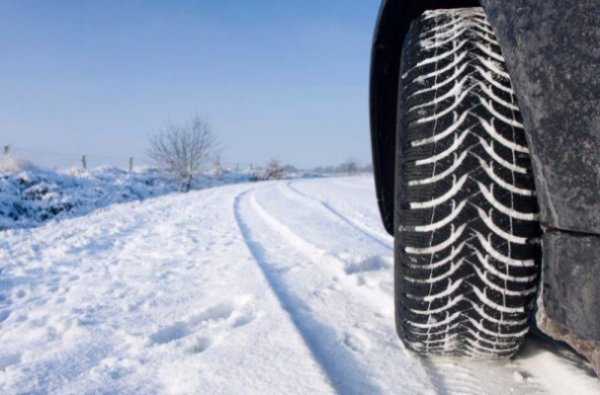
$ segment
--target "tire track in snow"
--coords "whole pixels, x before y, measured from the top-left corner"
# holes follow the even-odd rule
[[[317,321],[311,313],[311,308],[300,298],[289,290],[282,277],[281,269],[277,270],[276,264],[269,260],[269,255],[265,247],[257,241],[253,232],[241,213],[241,204],[246,195],[253,191],[247,191],[237,196],[234,203],[234,214],[241,233],[246,244],[272,290],[280,302],[282,307],[286,310],[301,336],[328,378],[333,388],[340,394],[363,393],[376,394],[384,394],[366,375],[353,375],[344,377],[348,373],[357,371],[357,363],[352,355],[347,351],[340,349],[336,349],[336,344],[332,344],[336,336],[335,332],[329,327]]]
[[[360,271],[346,270],[358,251],[381,254],[381,247],[309,201],[298,198],[281,183],[263,183],[266,194],[240,193],[257,188],[257,184],[221,188],[184,195],[167,196],[137,204],[128,203],[85,216],[32,230],[7,233],[0,243],[0,287],[8,284],[10,311],[0,309],[0,338],[5,346],[0,352],[0,392],[115,392],[150,393],[169,389],[190,392],[316,393],[361,393],[474,393],[481,394],[546,392],[555,393],[598,393],[597,378],[581,375],[582,366],[535,342],[529,342],[517,360],[494,363],[456,359],[421,359],[411,354],[405,356],[393,329],[390,267],[362,267]],[[295,318],[309,333],[334,379],[343,381],[334,387],[314,356],[266,280],[255,257],[246,249],[235,207],[253,241],[262,249],[263,265],[288,299]],[[350,216],[375,203],[369,196],[339,188],[329,189],[335,180],[297,181],[300,190],[327,190],[334,203]],[[385,282],[389,289],[367,288],[375,280]],[[374,210],[363,217],[369,225],[378,216]],[[240,298],[256,295],[243,309]],[[353,358],[352,363],[341,361],[347,354]],[[357,284],[363,276],[368,284]]]
[[[422,358],[406,350],[394,333],[393,340],[388,346],[393,344],[396,348],[393,352],[404,355],[413,364],[418,363],[418,370],[427,377],[421,378],[421,382],[428,382],[428,388],[435,389],[435,393],[468,394],[542,393],[542,389],[529,372],[523,370],[524,367],[512,362],[498,361],[475,360],[462,358]],[[314,268],[335,266],[342,267],[346,264],[343,259],[328,251],[312,243],[271,214],[267,212],[266,208],[257,201],[254,191],[250,198],[256,211],[275,232],[287,240],[287,244],[293,246],[308,262],[313,261]],[[365,295],[352,281],[344,285],[346,289],[354,289],[359,296],[361,300],[370,300],[369,295]],[[352,305],[358,305],[356,295],[348,297],[348,303]],[[338,277],[350,279],[351,274],[342,270]],[[376,352],[383,353],[391,351],[382,348]],[[336,232],[330,236],[334,239],[340,235]],[[355,243],[364,243],[364,239],[356,239]],[[516,379],[522,375],[528,379],[525,380]],[[386,393],[393,393],[397,392],[386,389]],[[412,393],[423,393],[416,390],[412,389]],[[395,368],[392,372],[401,374],[405,372],[397,372]],[[389,326],[394,325],[391,318]],[[374,306],[374,300],[369,301]],[[413,371],[413,376],[418,373]],[[315,262],[315,256],[319,262]],[[284,191],[279,191],[285,195]]]
[[[236,211],[245,237],[259,264],[302,334],[329,376],[336,389],[342,394],[425,393],[434,393],[433,386],[416,356],[406,351],[396,337],[393,327],[393,318],[380,314],[381,304],[374,300],[367,307],[363,302],[373,296],[363,292],[350,275],[346,274],[343,261],[296,235],[263,208],[256,200],[254,192],[250,192],[249,196],[242,196],[236,204]],[[254,217],[254,226],[261,222],[261,229],[254,230],[244,218]],[[325,297],[315,296],[325,290]],[[275,251],[271,246],[279,245],[279,251]],[[348,293],[347,289],[353,289],[357,292]]]
[[[339,179],[334,179],[333,178],[332,183],[345,187],[347,187],[357,189],[363,189],[370,190],[374,188],[373,184],[368,184],[354,183],[343,181]]]
[[[350,261],[309,241],[293,230],[267,211],[263,205],[259,203],[254,192],[250,197],[250,202],[254,211],[268,224],[271,232],[275,230],[281,239],[282,238],[286,245],[293,246],[297,253],[303,257],[303,261],[308,262],[326,272],[332,277],[344,279],[347,283],[345,285],[353,289],[360,294],[363,300],[370,300],[373,307],[380,307],[381,296],[386,297],[390,294],[384,294],[381,290],[376,296],[374,290],[369,290],[366,292],[354,282],[353,275],[357,273],[366,272],[373,270],[380,270],[379,266],[374,269],[368,268],[361,268],[361,263]],[[345,233],[344,231],[331,235],[331,240]],[[356,239],[356,243],[364,243],[364,239]],[[368,239],[369,244],[372,245],[372,241]],[[348,229],[344,224],[344,230]]]
[[[421,375],[415,372],[413,380],[429,382],[428,388],[436,393],[453,394],[467,394],[546,393],[561,393],[546,384],[543,373],[548,373],[526,358],[518,359],[514,361],[493,361],[459,358],[421,358],[397,346],[394,342],[401,343],[393,333],[393,340],[388,342],[392,352],[397,354],[397,359],[389,358],[399,365],[403,365],[398,361],[402,356],[402,351],[408,357],[411,365],[418,364],[427,378],[416,378]],[[303,211],[299,208],[292,211],[280,213],[284,216],[279,218],[268,212],[268,205],[262,205],[256,201],[256,196],[251,196],[263,215],[269,216],[265,220],[297,250],[303,254],[308,262],[318,257],[319,267],[332,265],[343,266],[345,260],[336,255],[335,251],[329,249],[325,246],[320,247],[307,240],[306,229],[288,226],[284,224],[287,213]],[[346,284],[346,289],[353,288],[355,294],[350,297],[349,303],[357,304],[356,299],[370,300],[359,291],[366,291],[353,284]],[[297,201],[294,196],[290,196],[284,184],[281,183],[270,187],[276,187],[280,193]],[[375,247],[371,240],[356,237],[349,243],[371,244]],[[331,237],[333,241],[344,233],[343,226],[339,232],[332,229]],[[398,393],[393,384],[389,386],[383,385],[386,393]],[[338,276],[352,278],[352,273],[346,271]],[[424,393],[427,391],[410,388],[411,393]],[[388,369],[389,377],[397,374],[396,369]],[[263,194],[260,198],[269,199],[274,194]],[[383,358],[386,350],[378,350],[373,347],[373,351],[381,353]],[[381,332],[373,335],[375,338],[387,335]],[[389,326],[393,325],[393,319],[389,318]],[[555,369],[560,367],[555,364],[549,364]],[[315,182],[302,180],[295,183]],[[307,206],[319,208],[317,204]],[[364,314],[364,319],[368,320],[368,314]],[[306,217],[312,217],[307,212]],[[389,382],[394,381],[390,377]],[[295,205],[291,202],[290,207]]]
[[[140,205],[129,204],[110,208],[107,212],[78,218],[68,226],[52,224],[30,231],[32,237],[13,237],[22,247],[7,251],[21,260],[23,269],[42,264],[56,270],[63,267],[59,256],[45,257],[46,249],[56,245],[63,254],[70,249],[74,258],[83,257],[64,274],[65,278],[77,274],[77,279],[70,283],[72,297],[59,304],[40,306],[39,299],[53,299],[54,289],[41,292],[24,307],[0,324],[0,360],[0,393],[82,393],[86,392],[133,393],[177,392],[184,393],[258,393],[335,394],[326,376],[307,348],[244,245],[232,208],[236,196],[245,189],[256,188],[256,183],[159,198]],[[94,256],[88,256],[93,248],[72,248],[86,245],[103,234],[116,242]],[[120,226],[133,225],[142,232],[129,235],[119,232]],[[42,259],[37,259],[32,243],[43,243]],[[37,272],[30,274],[44,281],[46,274]],[[9,274],[16,279],[20,278],[18,270]],[[0,272],[0,289],[5,275]]]
[[[343,214],[332,206],[332,205],[318,198],[309,195],[301,191],[297,188],[293,186],[291,181],[286,183],[287,188],[293,192],[298,196],[307,200],[309,200],[319,204],[325,209],[355,229],[385,248],[393,251],[392,242],[389,237],[385,238],[369,229],[368,227],[358,222]]]

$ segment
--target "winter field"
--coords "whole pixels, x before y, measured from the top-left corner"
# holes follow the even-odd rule
[[[516,360],[493,362],[452,359],[422,359],[406,351],[395,334],[393,312],[393,242],[380,225],[371,176],[289,180],[258,183],[243,183],[107,206],[83,216],[48,222],[40,227],[0,231],[0,393],[237,394],[513,394],[600,394],[600,383],[586,363],[566,348],[532,334]]]

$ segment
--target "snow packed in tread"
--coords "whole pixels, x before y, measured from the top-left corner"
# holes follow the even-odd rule
[[[398,200],[396,247],[396,287],[398,332],[410,349],[427,354],[464,355],[492,358],[510,357],[517,352],[528,329],[528,318],[537,290],[539,263],[538,246],[530,241],[540,235],[535,192],[522,120],[500,50],[481,9],[458,9],[427,12],[412,23],[404,53],[400,98],[403,111],[400,140],[401,161],[398,165],[400,189]]]

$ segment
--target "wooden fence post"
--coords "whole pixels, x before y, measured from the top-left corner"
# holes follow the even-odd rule
[[[84,170],[88,169],[87,168],[86,154],[85,156],[85,154],[82,154],[81,159],[82,165]]]
[[[129,160],[129,172],[132,172],[133,170],[133,157],[130,157]]]
[[[4,145],[4,155],[7,156],[10,154],[10,145]]]

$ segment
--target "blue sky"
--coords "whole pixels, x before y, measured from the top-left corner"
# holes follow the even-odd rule
[[[228,0],[171,1],[60,1],[0,0],[0,144],[10,144],[34,161],[53,167],[77,163],[70,157],[86,151],[92,165],[124,163],[130,155],[145,161],[148,136],[168,122],[183,122],[196,113],[208,121],[224,147],[223,158],[227,163],[262,163],[273,157],[301,167],[338,163],[351,155],[363,163],[370,162],[368,118],[368,83],[370,44],[379,2],[363,0],[299,1]]]

